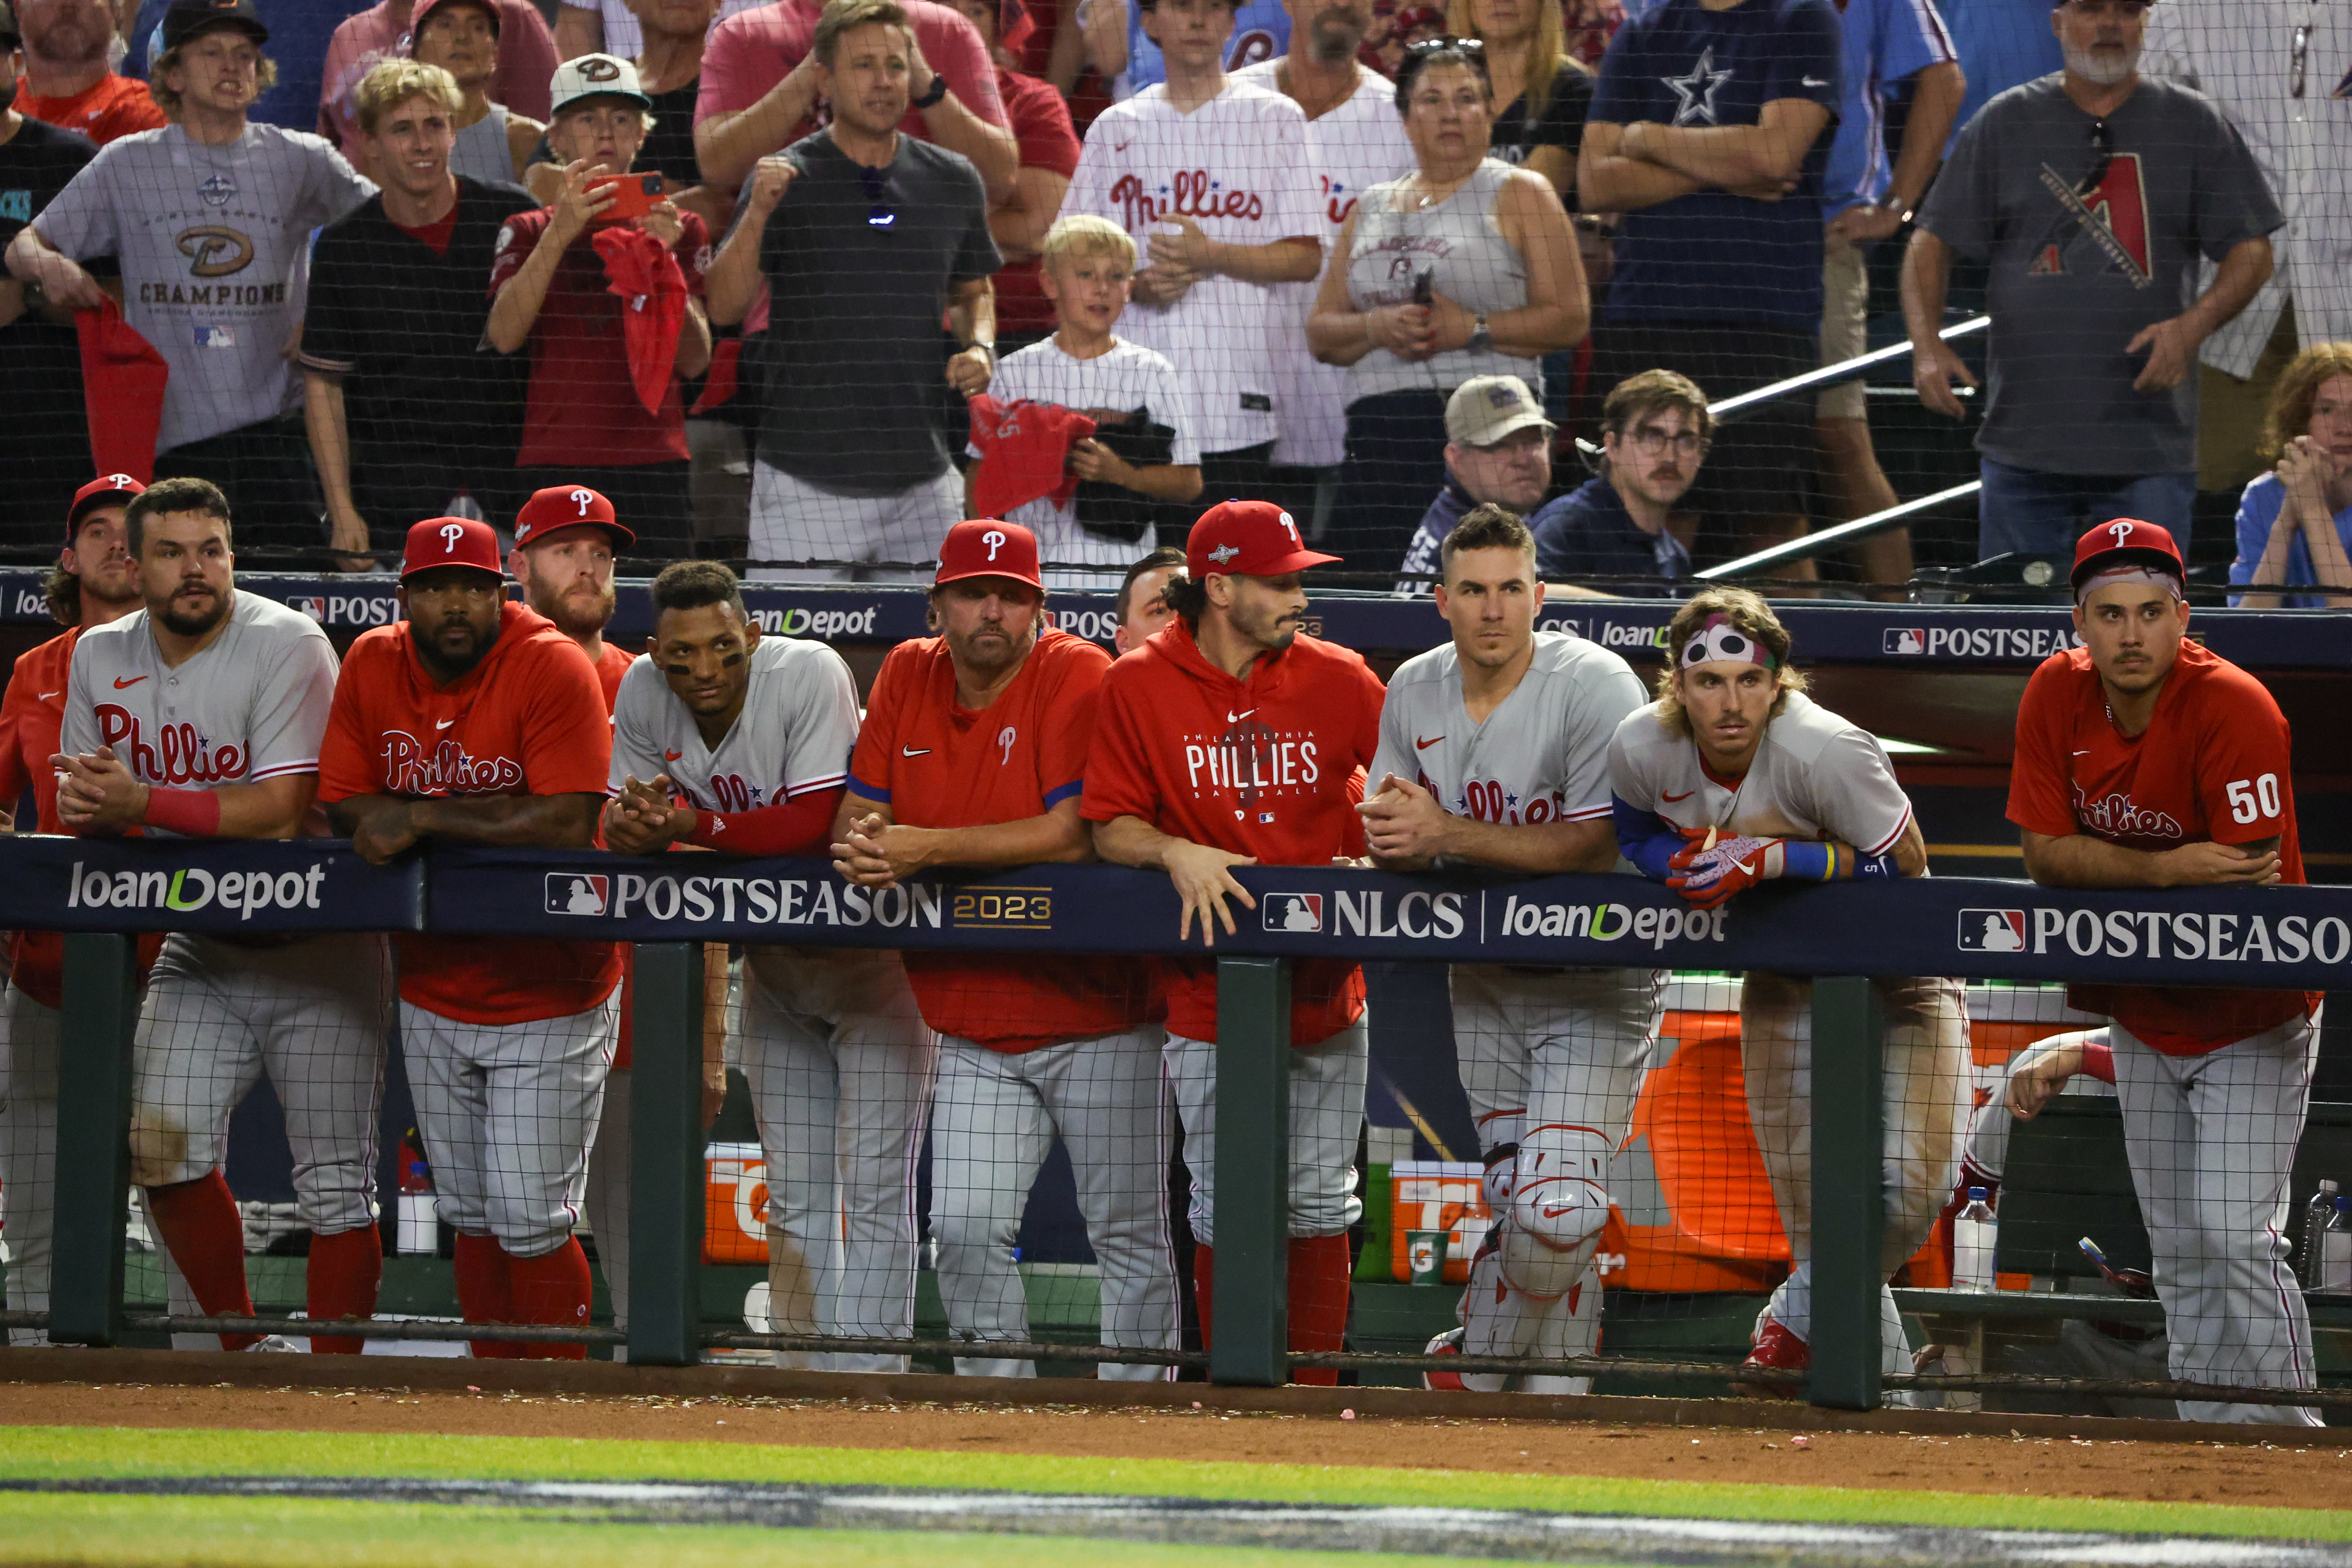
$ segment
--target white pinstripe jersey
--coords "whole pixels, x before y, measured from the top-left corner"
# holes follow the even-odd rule
[[[1610,739],[1626,715],[1641,708],[1647,694],[1623,658],[1570,633],[1539,631],[1531,665],[1517,686],[1482,723],[1473,725],[1465,704],[1457,649],[1450,642],[1405,662],[1391,679],[1382,710],[1380,747],[1369,775],[1372,790],[1387,773],[1423,783],[1448,811],[1484,821],[1515,825],[1606,817],[1612,812],[1607,763]]]
[[[751,679],[742,712],[715,749],[704,743],[693,715],[671,690],[651,657],[637,658],[623,678],[614,701],[614,735],[608,789],[616,795],[628,776],[649,782],[657,773],[670,775],[676,793],[698,810],[730,813],[769,806],[812,790],[843,784],[860,724],[854,680],[843,658],[824,643],[781,636],[761,637],[750,652]]]
[[[1842,842],[1873,857],[1891,850],[1912,817],[1912,807],[1876,738],[1794,691],[1767,724],[1765,736],[1745,775],[1727,786],[1706,773],[1693,739],[1665,729],[1654,704],[1622,721],[1608,751],[1611,784],[1617,796],[1694,837],[1714,826],[1727,834]]]
[[[205,788],[317,771],[340,664],[325,632],[310,616],[254,595],[232,591],[227,623],[209,645],[174,668],[165,665],[144,609],[106,626],[86,630],[75,645],[60,746],[68,753],[88,753],[108,744],[139,779],[152,785]]]

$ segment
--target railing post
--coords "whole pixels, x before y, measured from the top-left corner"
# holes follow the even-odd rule
[[[700,1284],[707,1182],[701,1111],[703,953],[699,942],[639,942],[635,947],[633,1027],[633,1142],[631,1173],[628,1359],[632,1364],[681,1366],[699,1363]]]
[[[1218,959],[1218,1034],[1215,1089],[1215,1249],[1210,1379],[1220,1384],[1273,1386],[1287,1382],[1287,1211],[1290,972],[1286,959],[1256,957]]]
[[[1881,1257],[1884,1228],[1883,1089],[1884,1013],[1877,988],[1864,977],[1817,978],[1812,994],[1811,1258],[1812,1269],[1811,1404],[1830,1409],[1869,1410],[1881,1405]]]
[[[122,1332],[133,1037],[138,1013],[135,935],[120,933],[68,934],[64,940],[49,1337],[58,1342],[113,1346]]]

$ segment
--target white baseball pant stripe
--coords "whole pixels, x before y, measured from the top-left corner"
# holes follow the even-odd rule
[[[144,993],[134,1038],[131,1145],[132,1181],[142,1186],[165,1186],[202,1178],[224,1163],[231,1113],[266,1069],[283,1108],[300,1218],[315,1234],[338,1234],[374,1224],[377,1129],[390,989],[386,939],[373,932],[320,936],[280,945],[248,945],[175,932],[165,939]]]
[[[963,516],[961,478],[952,466],[935,479],[879,497],[845,496],[826,490],[755,460],[750,510],[750,552],[753,560],[926,563],[934,559],[948,530]],[[751,579],[769,582],[927,581],[930,573],[898,570],[761,567],[748,572]]]
[[[1496,1215],[1500,1291],[1489,1282],[1465,1289],[1463,1315],[1465,1354],[1588,1354],[1598,1347],[1599,1281],[1592,1263],[1609,1212],[1609,1164],[1627,1134],[1662,1021],[1664,972],[1646,969],[1571,969],[1540,972],[1490,965],[1455,965],[1449,976],[1458,1071],[1479,1132],[1482,1155],[1515,1142],[1518,1149],[1507,1183],[1488,1184],[1508,1193],[1507,1207]],[[1545,1390],[1584,1393],[1590,1380],[1572,1379],[1563,1387]]]
[[[607,1286],[614,1329],[625,1329],[628,1321],[629,1229],[633,1117],[632,1070],[615,1068],[606,1077],[601,1113],[590,1154],[583,1208],[597,1249],[597,1258]],[[625,1359],[625,1346],[616,1346],[615,1359]]]
[[[924,1024],[896,952],[753,948],[747,953],[740,1055],[759,1125],[769,1192],[771,1319],[776,1331],[875,1338],[912,1338],[917,1261],[915,1177],[937,1058],[935,1037]],[[843,1352],[824,1359],[786,1352],[784,1363],[841,1371],[904,1372],[905,1355]]]
[[[1952,1191],[1968,1124],[1969,1037],[1964,995],[1960,982],[1943,978],[1873,977],[1885,1016],[1882,1277],[1891,1277],[1924,1243]],[[1811,1342],[1812,1060],[1811,981],[1753,971],[1744,977],[1741,1007],[1741,1052],[1748,1114],[1793,1258],[1791,1273],[1774,1293],[1765,1311],[1801,1340]],[[1891,1292],[1881,1287],[1882,1370],[1892,1374],[1912,1371],[1908,1345]]]
[[[1288,1236],[1304,1238],[1342,1234],[1361,1216],[1353,1162],[1363,1120],[1368,1068],[1367,1019],[1361,1018],[1310,1048],[1285,1047],[1288,1075]],[[1192,1175],[1190,1226],[1200,1245],[1213,1245],[1215,1191],[1215,1044],[1171,1033],[1166,1043],[1166,1058],[1182,1122],[1186,1162]]]
[[[1021,1341],[1029,1338],[1025,1289],[1012,1252],[1028,1197],[1057,1131],[1070,1154],[1078,1205],[1099,1269],[1101,1344],[1173,1351],[1181,1342],[1178,1288],[1167,1214],[1167,1163],[1172,1122],[1158,1026],[1005,1054],[955,1037],[942,1037],[933,1115],[931,1232],[938,1243],[937,1281],[952,1332],[960,1341]],[[958,1356],[954,1365],[961,1375],[1034,1376],[1034,1363],[1023,1359]],[[1104,1380],[1164,1381],[1172,1367],[1104,1363],[1097,1369]]]
[[[590,1144],[595,1136],[603,1092],[617,1038],[618,986],[602,1004],[579,1014],[501,1026],[455,1021],[404,1001],[400,1005],[402,1037],[419,1126],[434,1177],[438,1215],[460,1231],[491,1236],[513,1257],[534,1258],[554,1251],[569,1240],[577,1223]]]
[[[2155,1051],[2118,1023],[2109,1030],[2127,1154],[2153,1252],[2153,1273],[2169,1340],[2168,1370],[2178,1379],[2222,1384],[2245,1384],[2300,1389],[2316,1386],[2311,1332],[2303,1294],[2288,1266],[2290,1246],[2284,1237],[2291,1167],[2305,1122],[2320,1030],[2315,1014],[2197,1057],[2171,1057]],[[2186,1420],[2312,1426],[2323,1424],[2314,1408],[2181,1401],[2178,1412]]]
[[[10,984],[7,987],[0,1013],[5,1017],[5,1037],[0,1044],[0,1241],[5,1241],[6,1305],[10,1310],[41,1312],[48,1310],[58,1141],[58,1105],[61,1016]],[[44,1331],[16,1328],[8,1331],[5,1342],[20,1346],[47,1343]]]

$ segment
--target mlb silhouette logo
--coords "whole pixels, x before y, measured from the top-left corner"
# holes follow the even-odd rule
[[[292,606],[319,623],[324,624],[328,616],[328,604],[326,598],[320,596],[299,596],[290,600]]]
[[[1958,913],[1958,947],[1964,952],[2021,952],[2026,947],[2026,914],[2022,910],[1964,909]]]
[[[1320,932],[1324,928],[1324,898],[1321,894],[1301,893],[1276,893],[1264,896],[1261,900],[1263,928],[1268,931],[1300,932]]]
[[[545,911],[551,914],[602,916],[609,910],[609,877],[603,875],[566,872],[548,873],[545,878]]]
[[[1885,654],[1916,656],[1926,654],[1927,636],[1924,628],[1914,627],[1885,628],[1883,650]]]

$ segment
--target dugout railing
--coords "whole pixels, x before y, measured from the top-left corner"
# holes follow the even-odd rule
[[[1814,1356],[1803,1394],[1825,1408],[1875,1408],[1893,1382],[1925,1388],[2053,1387],[2053,1380],[2000,1375],[1883,1380],[1878,1359],[1882,1023],[1870,973],[1962,973],[1979,980],[2333,988],[2352,964],[2352,889],[2315,887],[2102,892],[1972,879],[1759,889],[1711,913],[1689,910],[1668,889],[1631,877],[1414,878],[1334,867],[1240,868],[1260,908],[1219,944],[1216,1332],[1209,1354],[992,1345],[1002,1353],[1159,1363],[1202,1361],[1213,1383],[1271,1386],[1297,1365],[1412,1367],[1425,1358],[1350,1352],[1293,1356],[1286,1348],[1285,1146],[1288,961],[1305,958],[1760,970],[1813,977]],[[52,1296],[47,1318],[11,1317],[60,1342],[110,1345],[135,1329],[310,1331],[299,1321],[132,1319],[125,1310],[125,1237],[137,932],[172,931],[254,935],[373,931],[625,941],[636,944],[630,1321],[626,1330],[501,1329],[500,1337],[625,1344],[635,1364],[690,1365],[712,1344],[772,1349],[950,1349],[946,1346],[704,1332],[698,1296],[706,1201],[700,1053],[702,943],[1172,955],[1179,906],[1166,877],[1118,868],[1053,866],[973,879],[929,878],[874,894],[848,887],[821,860],[635,859],[593,852],[436,849],[378,868],[339,842],[151,842],[21,836],[0,841],[0,925],[67,932]],[[2072,1391],[2345,1405],[2352,1394],[2074,1380]],[[1730,1374],[1731,1367],[1602,1362],[1494,1363],[1495,1370]],[[457,1325],[384,1321],[359,1331],[374,1338],[465,1339]],[[2014,947],[1984,943],[1988,914],[2019,934]]]

